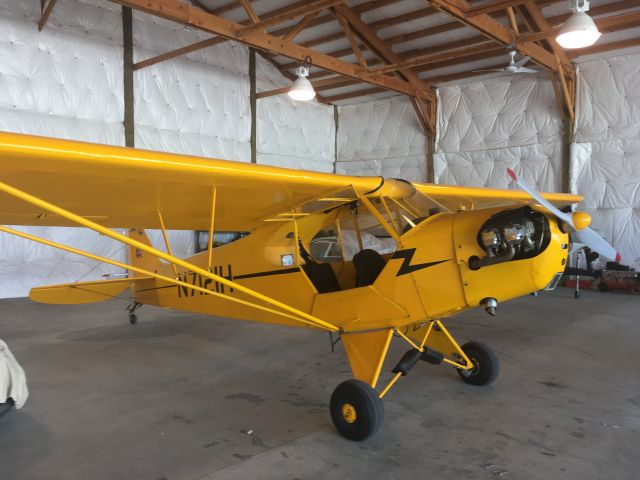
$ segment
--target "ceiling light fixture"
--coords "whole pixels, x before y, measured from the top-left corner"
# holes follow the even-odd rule
[[[562,47],[566,49],[574,49],[587,47],[592,45],[598,40],[601,35],[596,26],[592,18],[586,13],[589,9],[589,0],[570,0],[570,9],[573,13],[566,21],[560,31],[556,39],[557,43]]]
[[[308,101],[312,99],[317,95],[311,83],[308,79],[309,71],[311,63],[311,57],[306,57],[303,64],[297,67],[296,72],[297,78],[295,79],[288,92],[289,97],[294,100],[303,101]]]

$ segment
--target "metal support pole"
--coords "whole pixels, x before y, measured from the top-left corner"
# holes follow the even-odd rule
[[[123,69],[124,75],[123,79],[124,97],[124,119],[123,119],[125,138],[125,146],[134,148],[135,144],[134,117],[134,94],[133,59],[133,26],[132,9],[128,7],[122,7],[123,35]]]
[[[250,88],[251,127],[251,136],[250,140],[251,148],[251,163],[257,163],[257,108],[256,85],[256,50],[253,48],[249,48],[249,66]]]

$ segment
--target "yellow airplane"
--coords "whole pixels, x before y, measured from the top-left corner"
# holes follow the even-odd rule
[[[330,399],[330,414],[339,433],[352,440],[364,440],[378,431],[383,419],[382,399],[399,378],[405,375],[420,361],[453,366],[468,385],[487,385],[497,378],[499,367],[496,355],[481,342],[459,345],[441,321],[464,310],[481,306],[492,315],[500,302],[555,286],[566,265],[570,230],[585,237],[580,240],[613,259],[612,248],[588,228],[589,216],[582,213],[567,214],[557,209],[580,201],[583,197],[566,194],[539,194],[523,181],[516,181],[524,191],[443,186],[372,177],[342,176],[0,132],[0,224],[87,227],[130,246],[127,264],[3,226],[1,231],[126,269],[128,276],[124,278],[33,288],[29,297],[36,302],[67,304],[98,302],[127,293],[132,298],[128,319],[135,324],[135,310],[142,305],[154,305],[200,313],[282,325],[300,326],[340,335],[354,376],[337,386]],[[209,240],[204,251],[184,260],[173,255],[166,229],[207,231]],[[393,337],[407,344],[408,349],[393,369],[393,379],[377,392],[378,379]],[[151,245],[144,229],[160,229],[165,237],[163,249]],[[214,248],[214,232],[237,232],[236,240]],[[383,238],[388,249],[382,253],[370,247],[370,240]],[[124,235],[113,228],[126,228]],[[347,256],[348,247],[357,253]]]

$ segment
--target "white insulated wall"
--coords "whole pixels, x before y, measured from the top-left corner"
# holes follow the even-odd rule
[[[439,91],[436,147],[434,157],[435,183],[502,188],[514,188],[509,183],[506,170],[510,166],[522,177],[535,184],[538,189],[548,191],[560,191],[562,187],[562,174],[561,170],[563,123],[551,82],[536,75],[514,75],[443,87]]]
[[[124,112],[122,23],[121,6],[105,0],[59,0],[44,30],[38,34],[36,25],[41,15],[38,0],[0,0],[0,130],[72,139],[105,144],[124,145],[123,116]],[[134,72],[135,126],[135,147],[249,162],[250,158],[249,54],[246,47],[232,42],[227,42]],[[285,97],[271,97],[258,102],[258,162],[327,172],[333,169],[335,139],[332,108],[316,103],[295,105]],[[32,286],[101,278],[101,274],[115,272],[114,268],[0,233],[0,298],[25,296]],[[138,12],[133,12],[134,62],[210,37],[206,34]],[[119,245],[87,229],[25,228],[25,230],[99,254],[123,260],[126,252]],[[258,92],[284,86],[290,82],[257,54]],[[193,251],[192,232],[171,231],[170,237],[174,253],[182,257]],[[152,230],[150,236],[155,246],[165,249],[160,233]]]
[[[392,98],[365,103],[339,107],[339,117],[337,137],[338,159],[335,172],[353,175],[380,175],[391,178],[400,178],[412,181],[426,182],[426,162],[427,140],[421,125],[410,102],[404,97],[390,97]]]
[[[640,268],[640,53],[597,60],[579,65],[577,99],[577,113],[574,140],[571,151],[571,182],[573,191],[585,195],[585,201],[579,206],[592,216],[594,228],[598,229],[611,241],[621,254],[623,263],[634,264]]]
[[[40,16],[39,1],[0,0],[0,130],[117,145],[124,144],[123,124],[122,37],[120,7],[109,2],[59,1],[44,30],[38,34],[36,25]],[[86,279],[97,278],[114,268],[5,234],[0,234],[0,298],[26,296],[31,286]],[[99,254],[124,259],[124,252],[112,241],[89,230],[40,227],[19,228],[26,231]]]

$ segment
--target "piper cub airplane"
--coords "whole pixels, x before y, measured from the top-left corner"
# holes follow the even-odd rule
[[[555,286],[566,265],[570,231],[603,256],[617,258],[615,250],[588,228],[589,216],[583,213],[565,213],[558,209],[580,201],[580,195],[537,193],[523,181],[518,182],[524,191],[472,188],[412,183],[403,180],[326,174],[7,133],[0,133],[0,222],[8,225],[86,227],[130,246],[128,263],[102,257],[4,226],[1,231],[126,269],[126,278],[33,288],[29,297],[36,302],[70,304],[102,301],[127,293],[131,297],[130,322],[135,323],[135,310],[142,305],[154,305],[213,315],[334,332],[341,336],[354,378],[338,385],[330,399],[330,414],[338,431],[348,439],[359,441],[371,437],[383,421],[382,399],[401,376],[406,375],[420,360],[454,367],[463,381],[472,385],[487,385],[495,380],[500,369],[496,355],[481,342],[457,343],[442,321],[466,309],[481,307],[493,315],[499,302]],[[173,255],[166,229],[208,231],[207,250],[184,260]],[[384,388],[375,388],[393,338],[406,343],[409,348],[393,368],[394,376]],[[385,237],[394,247],[384,254],[370,248],[363,238]],[[242,232],[234,242],[214,247],[214,232]],[[165,246],[151,246],[144,229],[162,229]],[[357,240],[357,251],[352,257],[342,254],[346,237]],[[126,228],[126,235],[111,229]]]

